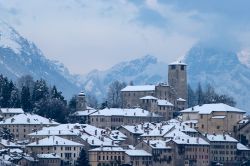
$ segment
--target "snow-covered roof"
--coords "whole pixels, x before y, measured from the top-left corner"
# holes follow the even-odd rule
[[[156,123],[146,123],[135,125],[128,125],[120,126],[125,129],[131,133],[140,135],[144,137],[164,137],[167,135],[170,137],[174,137],[169,135],[171,132],[177,130],[182,133],[197,133],[198,131],[190,127],[184,123],[182,123],[174,119],[172,119],[166,122]]]
[[[22,108],[0,108],[1,112],[1,113],[6,114],[23,114],[24,112]]]
[[[72,115],[79,116],[87,116],[97,111],[98,110],[92,109],[86,109],[88,110],[81,111],[77,111]]]
[[[250,121],[248,120],[250,119],[243,119],[238,122],[240,124],[244,124]]]
[[[144,140],[145,143],[149,143],[149,146],[154,149],[171,149],[171,147],[166,145],[166,141],[160,140]]]
[[[136,86],[127,86],[120,91],[132,91],[130,92],[137,91],[154,91],[155,89],[155,85],[140,85]]]
[[[164,100],[158,99],[157,102],[159,106],[175,106],[173,104],[166,100]]]
[[[189,108],[179,112],[184,113],[194,113],[198,112],[200,114],[211,114],[213,112],[233,112],[242,113],[246,113],[246,112],[240,109],[233,107],[230,106],[222,103],[219,103],[215,104],[204,104],[200,106],[198,105],[194,107]]]
[[[191,136],[185,137],[180,137],[179,136],[175,137],[174,139],[172,139],[175,143],[179,144],[192,145],[209,145],[209,143],[203,139],[198,137],[189,137]]]
[[[186,134],[182,131],[181,130],[176,128],[176,129],[173,130],[166,134],[164,137],[168,139],[168,141],[172,140],[176,143],[178,144],[195,145],[209,145],[209,143],[203,139],[198,137],[192,137]]]
[[[125,153],[129,156],[151,156],[153,155],[149,153],[144,150],[126,150]]]
[[[187,65],[187,64],[181,61],[176,61],[169,64],[170,65]]]
[[[117,145],[114,141],[109,138],[102,136],[92,136],[85,134],[84,134],[80,137],[90,145],[93,146],[117,146]]]
[[[151,130],[148,130],[143,134],[140,136],[149,137],[154,137],[159,136],[157,137],[162,136],[163,136],[172,129],[174,128],[174,125],[172,124],[168,124],[170,125],[165,125],[157,127]]]
[[[6,147],[22,147],[19,145],[15,144],[15,143],[4,139],[0,139],[0,144],[1,144]]]
[[[41,159],[60,159],[60,156],[55,153],[49,153],[47,154],[37,154],[37,157]]]
[[[23,150],[22,150],[18,148],[13,148],[9,149],[10,151],[10,153],[23,153]]]
[[[182,98],[178,98],[177,101],[186,102],[186,100]]]
[[[96,112],[90,115],[91,116],[131,116],[135,117],[133,116],[140,117],[160,117],[160,115],[156,114],[140,108],[125,109],[119,108],[104,108],[106,109],[99,110]]]
[[[78,132],[76,132],[73,130],[68,129],[66,128],[62,130],[59,129],[54,127],[47,127],[45,128],[44,128],[41,130],[28,134],[28,135],[33,136],[54,136],[52,135],[59,136],[71,136],[75,135],[74,136],[78,135]]]
[[[1,112],[1,113],[6,114],[20,114],[24,113],[23,109],[21,108],[0,108]]]
[[[28,147],[31,146],[85,146],[81,144],[70,140],[66,139],[56,136],[50,136],[43,139],[37,141],[39,142],[36,141],[27,145]]]
[[[19,114],[9,118],[0,122],[0,125],[20,124],[24,124],[28,125],[30,124],[35,125],[35,124],[52,125],[56,125],[60,124],[54,121],[43,117],[35,114],[23,113],[25,114]]]
[[[212,119],[223,119],[227,116],[213,116]]]
[[[122,141],[126,139],[128,137],[121,132],[117,130],[112,130],[109,136],[110,139],[117,141]]]
[[[188,121],[183,121],[184,124],[192,124],[190,123],[194,124],[197,124],[198,122],[198,120],[186,120]]]
[[[207,134],[207,136],[206,136],[209,141],[214,142],[239,142],[237,140],[227,134],[222,135],[224,134]]]
[[[140,135],[144,133],[143,129],[140,127],[132,125],[124,125],[126,126],[122,126],[120,127],[124,128],[131,133],[135,134],[139,134]]]
[[[101,151],[116,152],[125,152],[125,150],[121,147],[100,147],[96,148],[89,150],[90,152],[95,151]]]
[[[145,96],[139,99],[143,100],[157,100],[157,98],[153,96]]]
[[[240,143],[237,143],[237,150],[246,151],[250,151],[250,149],[246,146]]]

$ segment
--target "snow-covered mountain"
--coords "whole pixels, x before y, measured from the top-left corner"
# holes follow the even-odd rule
[[[44,78],[50,85],[56,85],[59,89],[63,91],[63,94],[67,97],[71,97],[71,95],[79,91],[79,87],[76,81],[75,76],[70,75],[68,69],[62,64],[58,62],[51,61],[45,58],[42,52],[37,48],[35,44],[29,41],[23,37],[14,29],[10,26],[4,22],[0,20],[0,73],[9,78],[15,80],[20,77],[28,74],[32,76],[36,79]]]
[[[248,66],[249,62],[249,57],[246,53],[241,51],[238,53],[220,48],[210,47],[200,44],[198,44],[191,49],[187,54],[183,60],[188,64],[188,81],[191,86],[196,88],[199,81],[204,85],[209,83],[214,86],[217,91],[232,96],[237,101],[237,106],[244,109],[250,113],[250,104],[249,100],[250,96],[250,67]]]
[[[88,75],[83,76],[82,83],[83,81],[84,88],[87,93],[92,93],[98,97],[99,99],[103,99],[106,95],[109,86],[113,81],[117,80],[121,82],[124,82],[129,83],[132,81],[135,85],[152,84],[157,84],[155,83],[166,81],[167,77],[167,70],[168,66],[167,64],[162,62],[158,62],[156,58],[154,56],[146,55],[147,56],[133,60],[119,63],[111,68],[105,71],[94,70],[87,74]]]

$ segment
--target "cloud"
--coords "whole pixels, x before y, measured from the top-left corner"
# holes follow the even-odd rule
[[[204,4],[194,0],[186,1],[182,3],[179,1],[171,1],[149,0],[144,1],[128,0],[109,0],[105,1],[97,0],[27,0],[23,1],[17,0],[8,1],[0,0],[0,17],[13,26],[22,34],[30,40],[34,41],[42,50],[48,58],[60,60],[74,73],[78,73],[83,74],[95,68],[102,69],[106,69],[110,67],[114,64],[123,60],[127,60],[147,54],[151,54],[157,56],[161,61],[169,62],[174,60],[183,55],[195,44],[199,41],[209,41],[209,43],[223,43],[229,47],[234,46],[236,42],[231,42],[230,46],[226,44],[234,38],[241,43],[246,43],[247,38],[243,34],[250,31],[246,28],[242,31],[242,27],[243,23],[249,23],[247,17],[234,21],[237,16],[231,17],[231,15],[237,13],[239,10],[232,11],[232,3],[221,4],[219,1],[218,4],[224,6],[213,9],[211,6],[216,1],[207,2]],[[244,5],[241,5],[245,13],[246,11]],[[240,24],[234,26],[233,22]],[[243,16],[242,12],[238,15]]]

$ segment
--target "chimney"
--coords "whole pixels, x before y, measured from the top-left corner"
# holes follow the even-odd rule
[[[7,145],[10,145],[10,141],[8,139],[7,141]]]
[[[189,139],[187,139],[187,143],[189,143]]]
[[[101,151],[103,151],[103,145],[102,143],[100,149],[101,147]]]
[[[58,141],[56,141],[56,145],[58,145]]]
[[[36,143],[38,146],[39,142],[39,139],[37,137],[36,139]]]
[[[196,138],[196,143],[199,143],[199,137]]]
[[[97,128],[95,131],[95,135],[97,135]]]
[[[114,141],[112,139],[112,145],[114,145]]]
[[[150,142],[148,138],[147,140],[147,144],[148,146]]]
[[[94,140],[92,140],[92,144],[94,144]]]
[[[61,131],[59,129],[59,134],[61,134]]]

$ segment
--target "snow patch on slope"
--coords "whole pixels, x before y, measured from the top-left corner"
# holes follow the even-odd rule
[[[20,54],[21,46],[18,42],[19,38],[18,34],[17,33],[14,29],[10,27],[4,22],[0,20],[0,47],[4,48],[8,48],[13,50],[15,53],[19,55]]]

